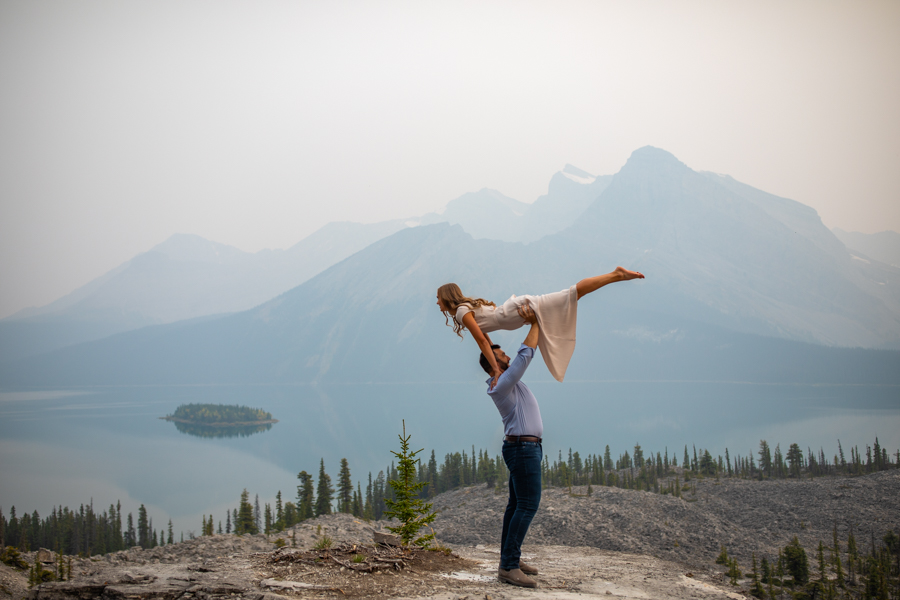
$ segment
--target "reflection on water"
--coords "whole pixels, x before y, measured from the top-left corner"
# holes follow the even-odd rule
[[[255,425],[216,426],[197,424],[191,424],[174,421],[176,427],[179,432],[202,438],[219,438],[248,437],[257,433],[268,431],[273,427],[271,423]]]
[[[202,516],[213,513],[217,519],[236,506],[243,488],[270,504],[279,490],[292,500],[298,471],[317,472],[322,459],[328,474],[335,478],[342,457],[348,460],[353,481],[365,488],[369,470],[373,476],[390,465],[403,419],[414,444],[441,459],[446,453],[486,449],[492,456],[501,452],[502,422],[481,381],[470,384],[378,384],[251,386],[173,386],[81,389],[77,395],[64,391],[45,392],[6,390],[0,393],[0,507],[48,513],[54,505],[74,507],[91,499],[101,507],[121,499],[126,514],[144,503],[158,524],[172,518],[176,531],[199,531]],[[544,453],[552,458],[569,450],[602,455],[607,444],[614,458],[639,443],[645,451],[680,455],[685,445],[709,450],[712,455],[753,455],[762,439],[784,448],[793,443],[835,455],[839,438],[845,450],[857,444],[861,452],[877,438],[892,456],[900,446],[900,390],[897,386],[765,385],[713,382],[537,382],[530,385],[539,401],[544,425]],[[205,401],[234,404],[263,404],[280,418],[277,428],[267,424],[236,428],[213,428],[176,422],[176,428],[158,418],[184,403]]]

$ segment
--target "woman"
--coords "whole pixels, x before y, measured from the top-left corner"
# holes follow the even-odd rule
[[[513,296],[499,307],[492,302],[479,298],[465,297],[456,283],[446,284],[437,289],[437,304],[444,315],[448,327],[452,316],[454,332],[461,337],[463,327],[470,332],[491,366],[492,389],[500,375],[488,333],[498,330],[515,330],[526,323],[517,310],[527,303],[536,314],[540,331],[538,345],[545,363],[551,373],[558,381],[562,381],[575,346],[577,302],[581,297],[614,282],[645,278],[642,273],[617,267],[613,272],[581,280],[567,290],[539,296]]]

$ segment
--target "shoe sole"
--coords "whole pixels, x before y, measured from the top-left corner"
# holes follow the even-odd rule
[[[536,588],[537,586],[536,582],[532,584],[529,584],[524,582],[520,582],[514,579],[510,578],[506,578],[502,576],[498,576],[498,578],[501,582],[513,585],[518,587],[531,588]]]

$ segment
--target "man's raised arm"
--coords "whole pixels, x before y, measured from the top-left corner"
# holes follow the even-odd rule
[[[517,310],[524,320],[532,325],[522,345],[531,348],[531,352],[521,348],[514,359],[510,363],[509,368],[505,370],[498,380],[497,384],[487,393],[493,397],[505,397],[512,389],[524,374],[533,356],[538,340],[539,328],[533,311],[528,307],[521,307]]]
[[[537,345],[539,334],[539,328],[535,314],[529,305],[518,307],[518,313],[526,322],[530,323],[531,327],[523,343],[525,345],[534,349]]]

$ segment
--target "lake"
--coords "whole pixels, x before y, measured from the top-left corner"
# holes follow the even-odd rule
[[[414,449],[425,447],[424,458],[434,449],[440,463],[447,452],[486,448],[495,456],[500,452],[502,429],[498,414],[479,383],[437,384],[111,387],[64,390],[5,390],[0,393],[0,504],[7,517],[10,506],[47,515],[52,507],[92,502],[99,511],[121,499],[125,512],[135,512],[144,503],[158,530],[171,518],[177,531],[199,533],[202,514],[213,514],[216,521],[225,520],[225,511],[236,506],[243,488],[270,504],[280,489],[285,500],[295,500],[298,471],[317,474],[321,458],[334,482],[342,456],[348,459],[353,477],[365,489],[368,476],[390,465],[404,418]],[[756,453],[761,438],[785,450],[791,442],[834,456],[839,438],[849,460],[850,445],[858,445],[863,454],[876,438],[893,456],[900,447],[900,386],[832,385],[771,385],[713,382],[599,382],[533,383],[531,387],[540,402],[545,430],[544,450],[552,459],[571,448],[583,454],[602,453],[608,443],[614,458],[640,443],[645,453],[667,450],[681,461],[685,445],[709,449],[713,455]],[[178,431],[175,424],[158,419],[191,402],[238,404],[265,409],[280,421],[269,430],[244,437],[197,437]]]

